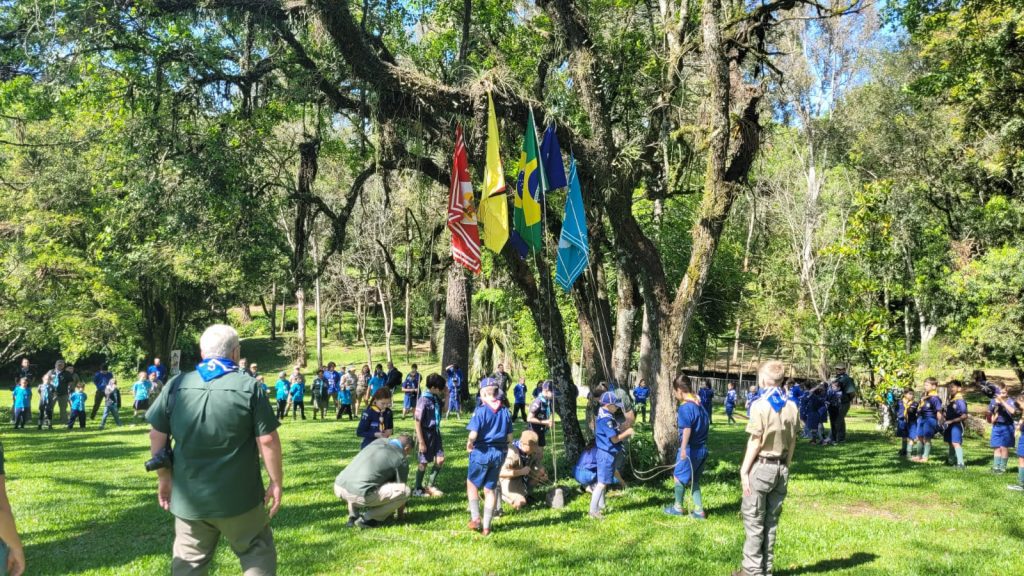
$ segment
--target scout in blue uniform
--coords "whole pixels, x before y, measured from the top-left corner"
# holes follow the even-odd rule
[[[461,384],[462,376],[457,365],[449,365],[445,370],[447,387],[448,391],[448,403],[445,418],[449,418],[453,410],[457,419],[461,419],[460,412],[461,414]]]
[[[1018,480],[1017,484],[1008,485],[1009,489],[1017,491],[1024,491],[1024,418],[1022,418],[1017,428],[1019,440],[1017,446],[1018,468]],[[1024,406],[1024,394],[1017,399],[1017,406]]]
[[[706,412],[708,416],[708,421],[710,425],[712,423],[713,399],[715,395],[713,388],[711,386],[710,382],[705,380],[702,387],[699,389],[698,394],[701,406]]]
[[[526,400],[527,386],[525,383],[525,377],[521,376],[518,383],[514,386],[513,391],[514,402],[513,404],[512,421],[514,422],[520,414],[524,422],[527,422],[526,405]]]
[[[809,431],[811,444],[825,443],[821,431],[823,422],[827,417],[827,403],[826,392],[823,384],[812,389],[808,395],[807,401],[805,418],[806,426]]]
[[[336,370],[336,364],[333,362],[329,362],[327,368],[324,372],[324,377],[327,383],[327,389],[328,401],[334,400],[336,410],[338,407],[338,394],[340,391],[340,383],[342,374]]]
[[[293,374],[288,394],[288,401],[291,407],[292,415],[294,421],[297,412],[301,412],[301,419],[305,420],[304,405],[304,382],[300,375]]]
[[[934,378],[927,378],[924,382],[925,393],[918,407],[917,440],[922,446],[921,456],[910,459],[914,462],[927,463],[931,448],[931,440],[939,429],[938,418],[942,408],[942,401],[938,396],[936,388],[938,381]]]
[[[943,437],[948,446],[947,463],[956,467],[961,470],[965,469],[963,448],[962,446],[965,424],[968,417],[968,408],[962,393],[962,383],[958,380],[952,380],[947,385],[949,397],[943,413],[944,426]]]
[[[84,429],[86,420],[85,416],[87,395],[84,392],[84,388],[82,384],[78,384],[74,392],[69,397],[69,401],[71,410],[69,420],[67,425],[68,429],[72,429],[77,419],[80,428]]]
[[[706,410],[700,406],[693,392],[689,379],[685,374],[680,374],[673,382],[673,395],[680,404],[677,410],[677,423],[680,445],[673,474],[675,480],[674,491],[675,501],[673,505],[665,508],[664,512],[669,515],[682,516],[686,514],[684,505],[686,486],[690,486],[693,508],[691,517],[703,520],[706,516],[703,509],[700,482],[707,455],[706,443],[710,424],[710,419]]]
[[[508,444],[511,440],[512,424],[510,412],[496,396],[498,388],[495,380],[489,379],[480,391],[481,405],[477,407],[467,427],[469,434],[466,447],[469,454],[469,461],[467,473],[467,492],[470,515],[469,529],[473,530],[482,529],[482,535],[489,535],[491,522],[497,501],[497,492],[500,470],[506,455]],[[482,487],[484,491],[483,515],[481,520],[479,505],[479,491]]]
[[[401,386],[403,393],[403,409],[402,418],[404,419],[410,410],[415,411],[420,390],[420,384],[421,376],[417,370],[417,364],[412,364],[411,370],[406,376]]]
[[[908,441],[913,442],[913,447],[911,455],[916,455],[916,435],[917,403],[912,390],[907,389],[901,398],[897,401],[896,408],[896,436],[901,439],[901,449],[898,456],[904,457],[908,456]]]
[[[361,450],[378,438],[388,438],[393,434],[392,396],[391,391],[385,387],[381,387],[374,395],[371,404],[365,409],[357,426],[356,435],[363,439],[359,450]]]
[[[603,519],[601,512],[605,507],[605,494],[607,487],[615,481],[615,465],[616,455],[623,450],[623,441],[634,435],[634,428],[629,428],[620,432],[619,425],[615,418],[615,413],[623,407],[622,401],[613,392],[609,391],[602,394],[599,400],[600,407],[595,423],[595,439],[598,450],[597,455],[597,482],[592,492],[589,515],[595,519]]]
[[[638,411],[642,417],[644,423],[647,423],[647,407],[650,391],[650,389],[642,378],[633,392],[634,400],[634,411]]]
[[[553,424],[551,401],[553,397],[553,389],[551,381],[546,381],[541,386],[541,393],[530,405],[527,416],[528,425],[529,429],[536,433],[538,437],[539,454],[537,456],[538,460],[543,461],[543,449],[546,445],[546,432]]]
[[[737,401],[737,392],[735,389],[735,385],[731,382],[727,384],[727,390],[725,400],[725,411],[730,425],[735,424],[734,412]]]
[[[324,375],[325,371],[322,369],[318,369],[311,387],[311,392],[313,399],[313,419],[316,420],[319,412],[321,420],[325,419],[325,416],[328,405],[328,382]]]
[[[1013,417],[1017,411],[1018,407],[1015,401],[1009,397],[1005,389],[1000,388],[990,403],[988,408],[989,418],[992,423],[992,428],[990,445],[994,452],[993,472],[1005,473],[1009,455],[1009,448],[1014,445],[1014,431]]]
[[[597,479],[597,448],[593,439],[582,452],[573,470],[573,474],[574,478],[586,492],[592,492],[593,487]]]
[[[415,429],[418,445],[418,467],[416,475],[413,496],[423,496],[439,497],[444,494],[435,487],[436,478],[445,460],[440,427],[442,405],[446,386],[445,378],[435,373],[429,375],[426,380],[426,391],[418,400],[414,411]],[[427,464],[433,464],[427,483],[423,485]]]
[[[760,394],[759,388],[755,385],[749,386],[746,396],[745,407],[748,419],[750,414],[751,405],[756,401]]]

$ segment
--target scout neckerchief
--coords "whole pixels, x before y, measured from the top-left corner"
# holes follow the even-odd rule
[[[692,403],[697,405],[701,405],[699,398],[689,393],[685,393],[681,404]]]
[[[434,424],[436,428],[438,426],[441,418],[441,411],[439,403],[437,400],[435,395],[428,389],[424,394],[423,397],[430,400],[432,404],[434,413]]]
[[[213,357],[204,360],[198,364],[196,368],[204,382],[208,382],[218,378],[228,373],[236,371],[236,364],[230,359],[222,357]]]
[[[379,432],[383,433],[385,429],[384,427],[385,425],[383,418],[383,412],[375,403],[371,403],[370,409],[377,412],[379,416],[377,416]]]
[[[919,410],[922,410],[928,402],[931,397],[937,397],[938,395],[937,390],[932,390],[927,392],[921,400],[918,407]]]
[[[913,397],[911,394],[909,398],[904,397],[902,401],[904,406],[903,415],[904,420],[907,420],[909,416],[909,411],[913,404]]]
[[[492,397],[492,398],[485,400],[481,397],[481,404],[489,408],[493,413],[497,413],[502,406],[502,402]]]
[[[786,404],[787,400],[782,394],[780,390],[776,387],[768,388],[766,395],[762,395],[761,398],[766,398],[770,405],[776,413],[780,413],[782,409]]]

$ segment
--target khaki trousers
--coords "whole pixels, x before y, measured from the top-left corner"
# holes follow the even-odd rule
[[[365,508],[363,516],[368,519],[379,521],[385,520],[405,504],[408,500],[411,493],[409,487],[403,483],[388,483],[381,486],[375,491],[371,491],[365,496],[356,495],[348,492],[342,487],[336,484],[334,486],[336,496],[355,506]]]
[[[772,575],[776,530],[783,503],[786,496],[789,472],[787,467],[782,463],[756,462],[752,468],[750,475],[750,495],[742,497],[741,512],[746,534],[743,555],[742,567],[748,576],[768,576]]]
[[[262,505],[236,517],[201,520],[175,519],[175,539],[173,547],[172,576],[205,576],[209,571],[210,563],[215,553],[220,536],[224,537],[240,561],[242,572],[245,576],[275,576],[277,572],[277,557],[272,533],[266,512]]]

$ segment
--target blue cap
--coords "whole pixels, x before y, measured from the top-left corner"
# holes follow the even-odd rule
[[[622,401],[616,396],[614,392],[608,391],[603,394],[600,399],[600,405],[608,405],[613,404],[620,408],[624,407]]]
[[[553,384],[549,379],[548,381],[544,381],[541,386],[541,390],[544,391],[548,391],[553,390]]]

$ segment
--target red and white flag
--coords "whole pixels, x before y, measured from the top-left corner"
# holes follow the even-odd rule
[[[473,192],[468,167],[468,160],[465,148],[461,126],[457,126],[451,178],[451,183],[448,210],[448,226],[452,234],[452,253],[454,260],[475,273],[480,273],[481,263],[481,253],[478,227],[473,204]]]

